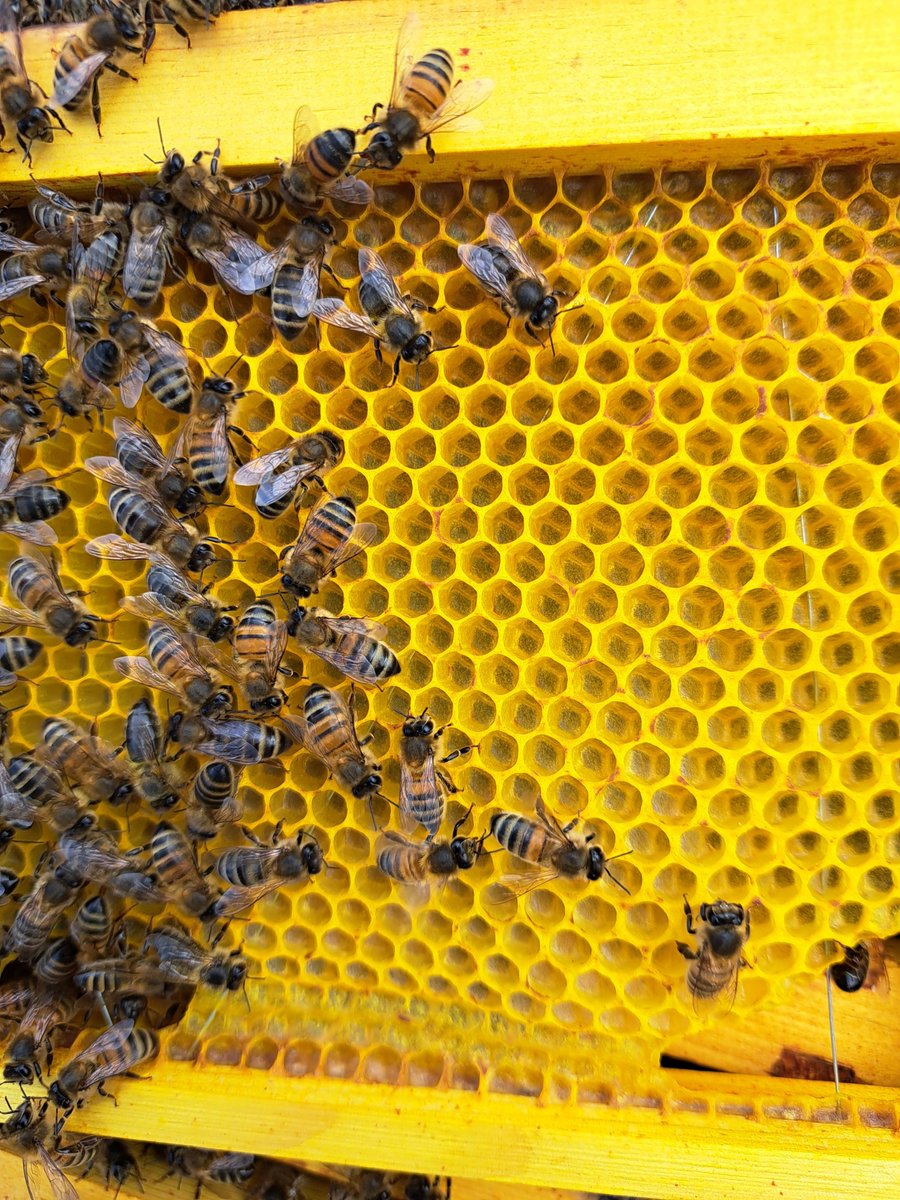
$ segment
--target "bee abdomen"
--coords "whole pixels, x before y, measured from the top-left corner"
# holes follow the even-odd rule
[[[302,334],[308,323],[308,318],[298,316],[292,304],[291,296],[298,286],[303,275],[303,267],[287,262],[279,268],[274,277],[271,290],[272,318],[280,335],[286,340],[292,340]]]
[[[219,857],[216,864],[216,870],[222,879],[230,884],[245,887],[251,887],[264,881],[267,876],[258,856],[248,854],[244,848],[236,848],[224,852]]]
[[[67,493],[53,486],[42,484],[36,484],[25,487],[15,495],[15,508],[18,519],[24,523],[50,519],[65,509],[71,501]]]
[[[38,640],[19,635],[11,635],[4,637],[0,637],[0,667],[8,671],[15,671],[29,665],[36,658],[43,648],[42,643]]]
[[[209,808],[219,808],[233,793],[236,781],[233,769],[227,762],[216,760],[204,765],[195,778],[193,788],[195,797],[200,804]]]
[[[311,140],[306,148],[304,158],[312,178],[324,183],[337,178],[347,169],[355,150],[356,142],[355,132],[347,128],[339,127],[321,133]]]
[[[404,98],[413,109],[424,114],[433,113],[446,99],[452,84],[454,69],[452,56],[444,49],[436,49],[431,51],[414,65],[406,80],[404,90]]]
[[[515,813],[502,812],[493,816],[491,822],[491,831],[496,840],[510,853],[527,861],[538,862],[545,844],[539,828],[535,823]]]
[[[65,43],[56,62],[53,78],[54,92],[58,87],[92,52],[79,36],[75,35],[69,38]],[[90,78],[70,100],[63,105],[65,111],[76,111],[85,102],[91,86]]]
[[[187,370],[178,363],[153,363],[152,356],[148,356],[151,361],[151,372],[145,383],[146,390],[159,403],[171,411],[182,413],[189,412],[193,396],[193,387],[191,378]]]
[[[418,882],[425,878],[425,862],[402,846],[389,846],[382,849],[377,856],[377,865],[382,872],[392,878],[401,882]]]
[[[122,530],[137,541],[149,544],[155,540],[163,526],[160,516],[146,502],[141,496],[125,488],[112,488],[109,494],[108,503],[112,516]]]

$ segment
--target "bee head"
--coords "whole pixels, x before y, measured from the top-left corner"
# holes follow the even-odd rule
[[[225,639],[233,632],[235,625],[234,619],[226,615],[221,615],[213,624],[207,634],[207,637],[210,642],[216,642]]]
[[[160,174],[160,179],[163,184],[169,184],[177,178],[185,169],[185,161],[182,155],[176,151],[172,151],[167,155]]]
[[[49,1088],[47,1093],[48,1099],[56,1108],[66,1111],[71,1111],[74,1107],[72,1100],[63,1090],[60,1085],[59,1081],[55,1081]]]
[[[33,1072],[31,1066],[27,1063],[5,1063],[3,1071],[3,1078],[8,1082],[32,1083],[33,1079]]]
[[[299,598],[306,599],[312,595],[312,588],[306,584],[300,583],[291,575],[284,573],[281,579],[282,585],[290,592]]]
[[[200,710],[201,715],[208,716],[229,711],[234,707],[235,696],[233,690],[229,687],[223,687],[211,695],[202,706]]]
[[[36,105],[26,112],[17,122],[17,132],[26,142],[37,141],[47,143],[52,142],[53,134],[49,119],[45,110]]]
[[[543,327],[552,328],[558,314],[559,304],[556,296],[551,294],[543,297],[533,310],[529,320],[530,324],[538,328]]]
[[[376,792],[380,789],[382,782],[382,778],[378,773],[373,771],[358,782],[352,789],[352,793],[355,798],[362,798]]]
[[[175,506],[177,511],[182,514],[190,514],[197,510],[198,505],[202,503],[203,497],[202,491],[197,485],[193,484],[186,487],[181,494]]]
[[[212,547],[206,542],[200,542],[193,550],[187,564],[187,569],[193,571],[197,572],[201,571],[215,561],[215,554]]]
[[[161,208],[167,206],[170,201],[170,192],[161,186],[153,185],[144,190],[143,199]]]
[[[36,356],[26,352],[21,359],[21,371],[23,384],[26,386],[32,386],[44,382],[48,379],[48,374]]]
[[[604,872],[605,866],[605,855],[599,846],[589,846],[586,873],[588,880],[593,881],[600,879]]]
[[[311,876],[320,873],[324,865],[324,860],[321,849],[316,841],[308,841],[302,848],[301,854],[304,865],[307,871]]]
[[[381,129],[375,133],[360,157],[362,162],[366,165],[381,170],[390,170],[396,168],[402,159],[402,153],[399,149],[395,138],[391,132],[385,129]]]
[[[277,712],[282,708],[287,699],[286,694],[280,689],[252,702],[250,706],[253,712]]]
[[[247,964],[243,959],[239,959],[228,967],[225,985],[229,991],[235,991],[243,986],[247,975]]]
[[[418,364],[424,361],[432,353],[434,348],[432,334],[425,332],[420,332],[408,341],[401,351],[401,357],[404,361]]]
[[[64,639],[66,644],[74,647],[83,646],[96,637],[96,631],[94,625],[95,618],[86,618],[75,625],[69,632]]]
[[[38,420],[42,415],[41,408],[34,402],[22,397],[18,397],[14,402],[23,415],[32,420]]]
[[[427,715],[427,709],[418,717],[410,715],[406,718],[402,730],[402,736],[409,738],[420,737],[428,737],[432,735],[434,731],[434,722]]]

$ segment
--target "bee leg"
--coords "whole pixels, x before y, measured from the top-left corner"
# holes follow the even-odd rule
[[[474,743],[460,748],[443,757],[439,761],[442,763],[446,763],[451,761],[478,748]]]
[[[686,918],[686,922],[687,932],[692,935],[696,933],[696,930],[693,924],[693,915],[691,906],[685,894],[684,899],[684,911]]]
[[[698,954],[692,949],[684,943],[680,942],[676,942],[676,947],[685,959],[693,961],[698,959]]]
[[[99,94],[98,72],[94,77],[92,81],[91,96],[91,108],[92,114],[98,133],[98,137],[102,137],[101,128],[101,108]]]
[[[177,33],[184,38],[187,44],[187,48],[191,49],[192,45],[189,33],[177,20],[167,4],[163,4],[162,11]]]
[[[45,110],[57,121],[61,130],[71,134],[72,131],[65,125],[57,111],[49,107]]]
[[[434,152],[430,135],[428,135],[425,140],[426,150],[429,158],[429,162],[433,164],[436,156]]]
[[[104,69],[123,78],[129,79],[137,83],[137,78],[122,68],[110,62],[106,62],[104,65]],[[134,52],[140,53],[140,51],[138,50]]]
[[[340,278],[329,264],[323,263],[322,268],[341,288],[342,290],[347,291],[346,287]]]
[[[113,1094],[106,1091],[103,1083],[99,1083],[97,1090],[99,1096],[100,1095],[113,1100],[115,1106],[118,1107],[118,1102],[116,1098]]]
[[[436,769],[435,775],[442,785],[445,791],[452,795],[461,792],[463,789],[456,786],[446,773]]]
[[[17,140],[20,146],[23,150],[23,162],[27,162],[29,169],[32,165],[32,158],[29,146],[24,140],[21,135],[17,135]],[[15,153],[14,148],[9,149],[4,151],[4,153]]]
[[[378,339],[374,339],[374,344],[375,356],[377,364],[379,365],[383,362],[383,358],[381,350],[381,346]]]
[[[401,356],[399,353],[394,361],[392,380],[392,384],[397,382],[399,374],[401,360]]]

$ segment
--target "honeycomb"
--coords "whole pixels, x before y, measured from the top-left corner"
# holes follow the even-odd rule
[[[610,884],[553,884],[510,903],[495,883],[513,861],[500,851],[422,900],[378,872],[370,808],[332,788],[323,766],[303,751],[244,772],[245,821],[265,836],[277,821],[315,826],[330,867],[303,889],[285,888],[261,902],[234,933],[251,962],[250,1006],[198,996],[185,1022],[164,1040],[169,1056],[345,1078],[526,1092],[593,1077],[611,1056],[640,1063],[697,1025],[675,941],[684,938],[683,898],[752,903],[752,933],[735,1012],[778,1000],[793,977],[822,970],[843,943],[900,930],[900,638],[895,597],[900,591],[900,299],[899,164],[825,164],[687,170],[379,183],[374,208],[359,217],[339,208],[342,238],[330,261],[343,281],[355,281],[357,246],[374,247],[411,293],[442,310],[428,322],[442,351],[394,385],[362,336],[325,326],[289,348],[272,331],[266,298],[226,295],[196,262],[149,314],[194,353],[247,388],[236,418],[263,453],[317,426],[339,430],[348,449],[328,488],[351,495],[381,538],[323,589],[324,608],[383,621],[404,669],[384,692],[357,690],[357,715],[396,799],[400,713],[426,708],[449,729],[446,749],[477,741],[478,751],[449,768],[462,792],[449,803],[446,828],[470,806],[476,833],[502,808],[531,814],[537,794],[564,820],[580,814],[607,853],[631,851],[616,864],[629,896]],[[67,421],[55,438],[33,448],[34,462],[65,478],[74,502],[57,520],[65,577],[111,625],[110,641],[82,652],[52,645],[11,719],[11,746],[33,745],[48,714],[92,720],[114,745],[139,688],[115,674],[112,659],[142,649],[144,624],[119,610],[121,594],[142,591],[143,563],[106,563],[84,553],[85,540],[114,529],[98,482],[76,464],[111,449],[110,431]],[[511,326],[458,262],[457,244],[481,238],[487,213],[505,214],[537,265],[574,299],[555,327],[555,355]],[[277,589],[277,554],[297,536],[297,516],[260,521],[244,489],[208,513],[210,533],[235,542],[213,573],[215,595],[235,606]],[[38,354],[58,380],[66,367],[60,314],[17,299],[2,331],[11,346]],[[137,413],[164,443],[179,420],[144,396]],[[288,652],[287,666],[335,686],[335,672]],[[13,842],[3,862],[22,871],[31,847]],[[129,818],[135,844],[153,823],[141,812]],[[377,801],[376,822],[397,825],[392,809]]]

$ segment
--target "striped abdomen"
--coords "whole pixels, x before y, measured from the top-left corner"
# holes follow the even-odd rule
[[[354,131],[348,128],[338,127],[319,134],[308,143],[304,152],[304,160],[311,176],[319,182],[326,183],[340,177],[350,164],[356,145],[356,139]]]
[[[42,643],[38,640],[19,635],[0,637],[0,665],[4,670],[14,672],[32,663],[43,648]]]
[[[26,523],[51,519],[66,508],[71,498],[62,490],[47,484],[26,485],[15,494],[14,500],[16,515],[19,520]]]
[[[340,667],[348,676],[366,683],[373,683],[390,678],[400,672],[400,664],[395,654],[389,647],[364,633],[337,633],[328,630],[329,639],[342,660]]]
[[[265,663],[269,654],[273,628],[277,619],[273,606],[268,601],[257,601],[249,606],[238,623],[233,636],[233,652],[236,660]]]
[[[236,776],[231,765],[219,759],[204,765],[195,777],[193,784],[193,791],[196,801],[207,809],[219,809],[233,795],[236,785]]]
[[[58,598],[60,594],[50,573],[29,557],[16,558],[10,565],[8,577],[11,590],[20,603],[33,612],[41,612],[46,602]]]
[[[401,813],[407,814],[424,827],[432,838],[439,831],[444,815],[444,799],[435,772],[433,751],[427,743],[424,761],[418,752],[414,757],[410,754],[411,742],[424,742],[425,738],[402,739],[400,749],[400,794],[399,798]]]
[[[292,297],[297,291],[304,273],[304,266],[286,262],[276,271],[271,288],[271,308],[273,321],[280,336],[286,340],[292,340],[300,335],[308,325],[309,317],[298,317],[292,302]],[[293,496],[289,493],[285,500],[281,512],[290,502]]]
[[[217,434],[217,427],[226,423],[226,415],[223,409],[211,421],[199,420],[195,422],[187,451],[188,464],[195,481],[202,490],[217,496],[223,492],[228,478],[228,455],[220,456],[217,449],[221,442]]]
[[[281,204],[281,198],[277,193],[263,189],[254,191],[243,192],[231,195],[229,199],[229,204],[246,218],[259,224],[265,224],[272,220],[279,212]]]
[[[342,706],[335,702],[334,694],[320,684],[314,684],[309,689],[304,700],[303,710],[309,739],[315,746],[315,752],[325,759],[330,759],[346,750],[350,742],[352,731],[348,727],[345,711]]]
[[[515,813],[501,812],[491,818],[491,831],[496,840],[510,853],[528,862],[535,863],[541,862],[545,853],[551,848],[546,832],[537,823]]]
[[[230,884],[242,887],[253,887],[267,880],[269,873],[266,868],[268,850],[246,847],[238,847],[223,852],[217,859],[216,870],[220,877]]]
[[[141,495],[126,488],[115,487],[109,492],[108,503],[111,514],[122,531],[143,544],[151,544],[160,536],[166,522],[164,515],[147,502]]]
[[[403,93],[399,103],[420,115],[426,117],[435,112],[445,101],[452,85],[454,69],[453,58],[448,52],[442,49],[436,49],[431,51],[415,63],[406,80]]]
[[[384,874],[401,882],[420,882],[426,879],[428,858],[419,851],[418,847],[391,844],[381,849],[377,856],[377,865]]]
[[[176,358],[161,354],[151,345],[145,350],[144,357],[150,367],[150,373],[145,384],[146,390],[156,401],[171,411],[186,413],[190,410],[193,397],[193,383],[187,368]]]
[[[95,52],[77,34],[68,38],[59,54],[54,69],[53,84],[55,92],[73,71],[77,70],[81,63]],[[67,111],[76,111],[83,105],[91,90],[93,76],[91,76],[73,97],[62,106]]]

